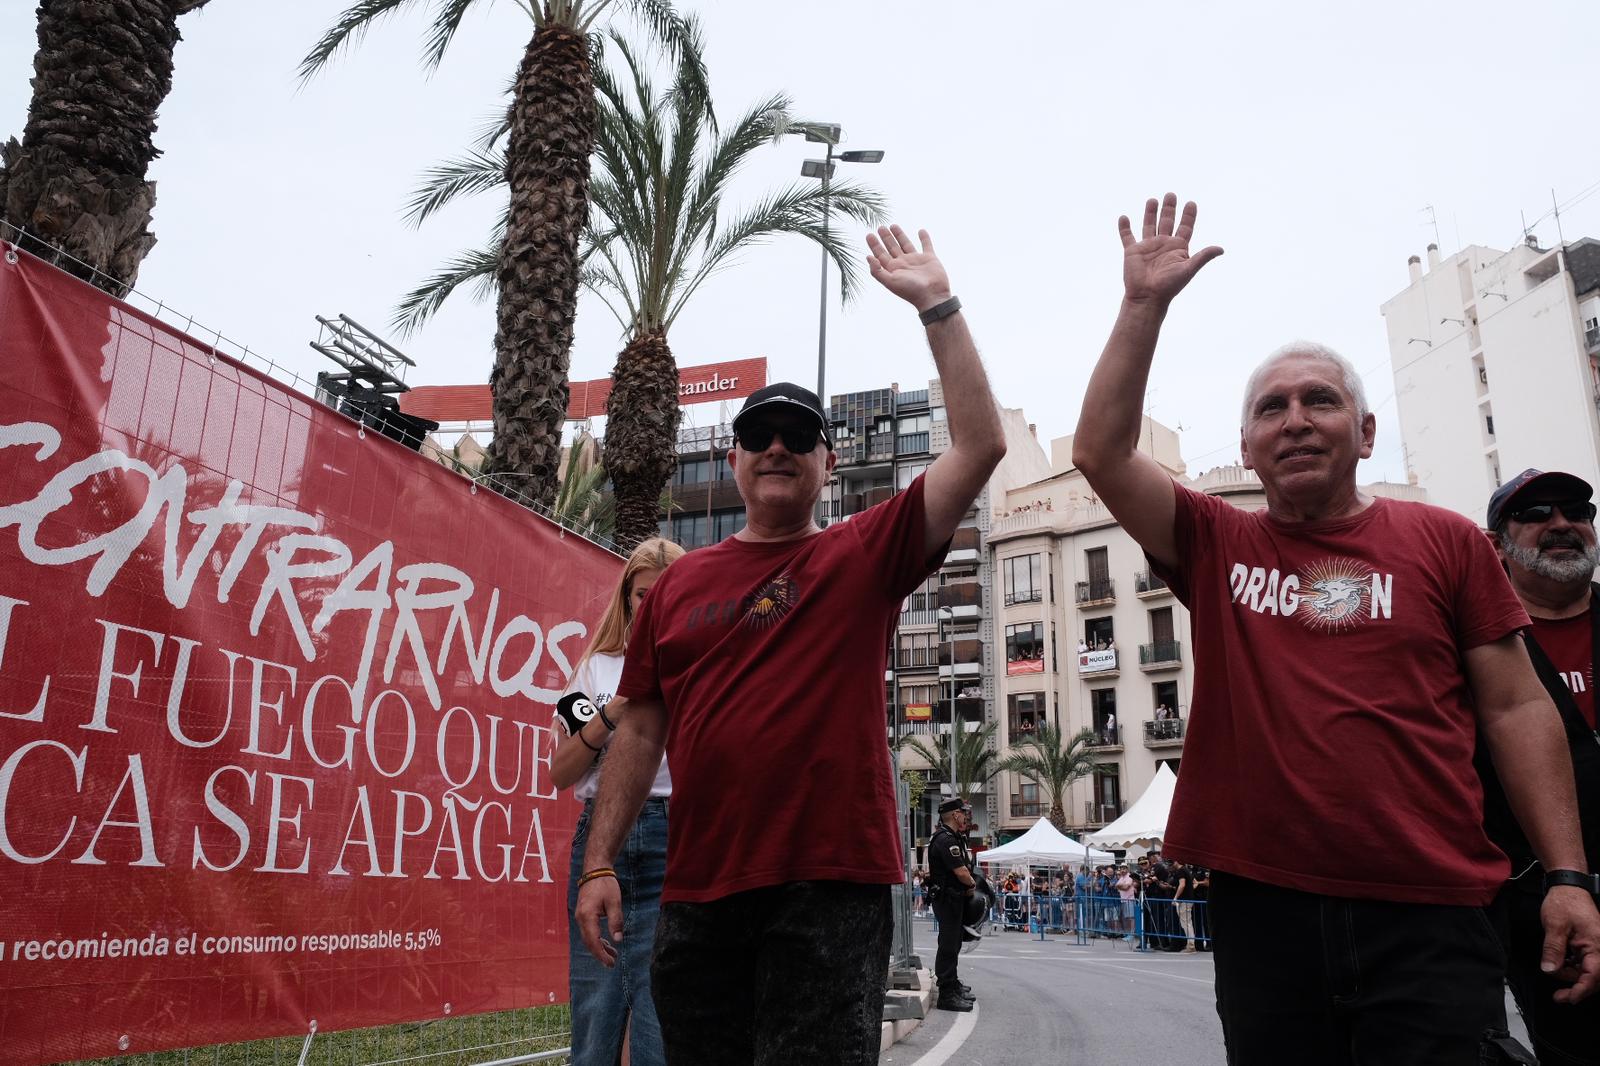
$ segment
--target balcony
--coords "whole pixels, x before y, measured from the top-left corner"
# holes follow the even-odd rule
[[[1090,750],[1108,752],[1122,751],[1123,747],[1120,725],[1108,726],[1102,724],[1095,729],[1096,736],[1093,742],[1085,746]]]
[[[1186,719],[1180,718],[1146,720],[1142,723],[1145,746],[1150,749],[1158,749],[1182,747],[1186,731]]]
[[[1009,593],[1005,596],[1005,605],[1010,606],[1042,602],[1042,589],[1036,589],[1022,590]]]
[[[1048,805],[1039,801],[1025,801],[1012,796],[1010,803],[1011,816],[1019,818],[1037,818],[1046,816],[1048,812]]]
[[[951,544],[944,561],[945,565],[975,565],[980,559],[980,532],[976,527],[964,526],[958,528],[952,537]]]
[[[1109,577],[1076,583],[1076,603],[1080,606],[1111,604],[1115,602],[1114,581]]]
[[[916,433],[899,434],[896,439],[896,445],[897,453],[902,456],[923,454],[928,452],[929,446],[929,434],[925,431]]]
[[[949,583],[938,590],[938,606],[942,608],[951,608],[953,618],[959,619],[980,617],[982,608],[982,587],[976,580]]]
[[[1182,664],[1181,655],[1181,642],[1170,640],[1141,644],[1139,651],[1141,669],[1150,672],[1180,668]]]
[[[1145,570],[1135,574],[1135,594],[1141,598],[1151,598],[1171,594],[1171,590],[1166,581],[1153,571]]]
[[[1090,801],[1085,803],[1085,820],[1087,824],[1096,825],[1104,825],[1115,820],[1122,812],[1120,803],[1103,804]]]

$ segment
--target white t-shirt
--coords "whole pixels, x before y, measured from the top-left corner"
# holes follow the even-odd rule
[[[623,668],[624,656],[598,653],[588,657],[574,674],[563,695],[574,691],[583,693],[595,706],[603,708],[614,698]],[[603,751],[574,785],[574,795],[580,800],[591,800],[597,793],[600,769],[606,758]],[[669,796],[672,790],[670,775],[664,755],[649,794],[652,798]],[[557,712],[553,717],[553,728],[558,729],[565,735],[571,736],[566,723]]]

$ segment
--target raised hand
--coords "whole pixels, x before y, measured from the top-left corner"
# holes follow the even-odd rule
[[[936,255],[928,231],[920,230],[918,234],[922,247],[919,252],[899,224],[880,228],[876,234],[869,232],[866,238],[870,251],[867,260],[872,277],[893,293],[911,303],[920,313],[949,299],[951,295],[949,279],[942,264]]]
[[[1152,198],[1146,202],[1141,237],[1135,241],[1128,216],[1119,217],[1118,226],[1124,248],[1124,275],[1125,299],[1132,302],[1152,302],[1165,304],[1178,294],[1207,262],[1223,254],[1222,247],[1209,246],[1191,255],[1189,250],[1197,209],[1193,202],[1187,202],[1179,219],[1175,194],[1168,192],[1160,202]]]

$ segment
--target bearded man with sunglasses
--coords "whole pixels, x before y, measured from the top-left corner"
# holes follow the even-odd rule
[[[781,382],[750,395],[733,423],[736,445],[726,456],[746,508],[747,525],[732,537],[684,557],[662,576],[638,611],[617,695],[628,704],[608,756],[589,830],[575,918],[590,950],[605,963],[623,936],[620,888],[608,865],[642,804],[664,747],[674,774],[663,903],[655,935],[651,984],[669,1061],[689,1064],[876,1063],[892,930],[890,886],[903,880],[893,778],[884,735],[885,653],[903,601],[941,562],[950,538],[1005,452],[1000,419],[972,338],[926,231],[919,249],[897,225],[868,236],[871,276],[918,311],[943,385],[952,446],[902,493],[845,521],[819,529],[812,515],[836,458],[822,401],[801,386]]]
[[[1522,635],[1537,674],[1558,709],[1572,759],[1583,839],[1590,872],[1600,868],[1600,734],[1596,732],[1595,663],[1600,653],[1600,589],[1592,580],[1600,558],[1591,485],[1572,474],[1528,469],[1499,488],[1490,499],[1487,518],[1511,584],[1533,622]],[[1521,1009],[1540,1062],[1546,1066],[1592,1063],[1600,1052],[1600,996],[1576,1004],[1556,1002],[1554,995],[1562,984],[1539,968],[1544,935],[1539,916],[1548,877],[1512,814],[1488,759],[1479,757],[1486,795],[1485,817],[1490,836],[1512,860],[1512,876],[1497,899],[1496,914],[1507,951],[1507,979]]]

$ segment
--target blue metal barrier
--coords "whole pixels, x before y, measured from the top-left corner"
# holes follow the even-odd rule
[[[1021,931],[1043,939],[1046,933],[1075,935],[1078,944],[1087,944],[1093,939],[1119,940],[1141,950],[1179,951],[1191,944],[1198,950],[1209,950],[1211,938],[1205,900],[1176,900],[1145,895],[1126,901],[1118,895],[1089,894],[1044,896],[1002,892],[996,899],[989,921],[1003,931]]]

